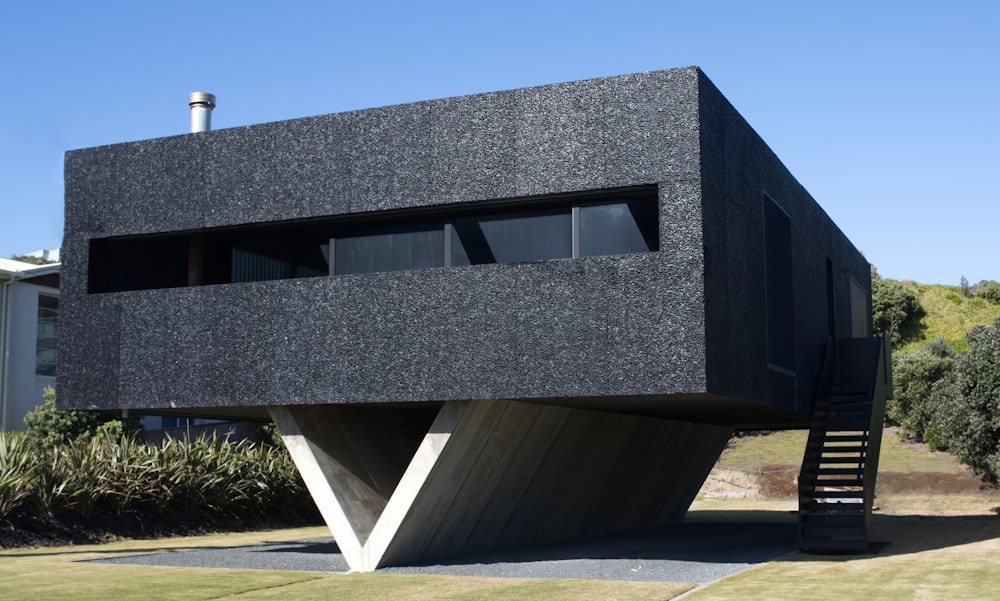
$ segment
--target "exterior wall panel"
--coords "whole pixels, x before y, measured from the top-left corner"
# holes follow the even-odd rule
[[[276,404],[377,403],[515,398],[571,404],[586,397],[589,407],[621,408],[616,398],[640,399],[629,410],[705,397],[807,414],[822,336],[813,315],[813,262],[828,254],[856,273],[864,260],[708,80],[693,67],[322,116],[69,152],[66,161],[66,219],[60,404],[66,407],[200,408],[261,407]],[[152,236],[274,222],[308,223],[310,219],[411,211],[420,216],[502,200],[529,208],[551,196],[636,186],[654,186],[658,193],[659,251],[651,253],[88,294],[90,240],[119,236]],[[797,376],[792,391],[778,394],[768,386],[761,195],[767,192],[789,213],[793,226]],[[150,253],[147,268],[156,270],[157,255]]]

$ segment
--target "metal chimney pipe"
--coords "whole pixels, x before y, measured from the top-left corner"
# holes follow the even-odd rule
[[[189,105],[191,109],[191,133],[205,132],[211,130],[211,114],[216,105],[216,98],[213,94],[202,92],[193,92],[189,94]]]

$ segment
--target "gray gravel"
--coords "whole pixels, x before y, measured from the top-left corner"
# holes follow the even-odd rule
[[[580,542],[532,546],[463,556],[443,563],[380,569],[383,573],[435,574],[521,578],[579,578],[624,581],[657,581],[707,583],[756,565],[777,559],[797,550],[797,531],[794,515],[769,512],[764,516],[747,512],[700,512],[699,517],[676,526],[635,535]],[[332,538],[272,543],[244,547],[196,549],[95,560],[100,563],[240,569],[290,570],[346,573],[349,569]]]

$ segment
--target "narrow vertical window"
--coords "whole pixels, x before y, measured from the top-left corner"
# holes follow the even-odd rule
[[[791,372],[795,372],[794,331],[794,303],[793,290],[791,224],[789,217],[771,198],[764,196],[764,223],[765,279],[768,355],[768,364]]]
[[[870,313],[869,308],[869,295],[861,285],[851,278],[851,313],[852,337],[868,337],[871,335],[869,317]]]
[[[58,317],[58,296],[40,294],[38,298],[36,346],[36,366],[35,371],[36,375],[51,376],[56,376],[57,357],[56,340]]]

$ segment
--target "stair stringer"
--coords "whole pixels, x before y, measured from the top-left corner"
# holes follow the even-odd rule
[[[832,340],[826,354],[799,481],[800,547],[807,551],[833,550],[863,552],[867,551],[885,409],[892,387],[890,348],[888,338]],[[833,478],[820,478],[825,474],[836,474]]]

